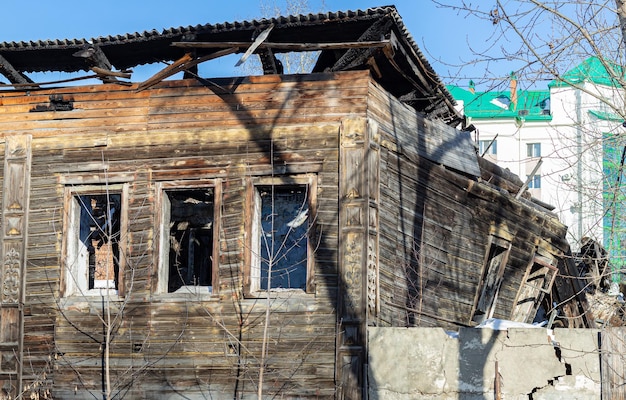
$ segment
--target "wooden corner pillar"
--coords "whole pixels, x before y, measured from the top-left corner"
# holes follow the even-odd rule
[[[5,149],[1,227],[2,231],[0,235],[2,259],[0,301],[0,398],[16,398],[22,391],[23,320],[25,296],[25,274],[27,233],[31,156],[31,135],[6,136]]]
[[[347,399],[352,400],[366,398],[367,383],[367,324],[376,318],[378,307],[378,182],[379,151],[371,139],[375,130],[373,122],[363,118],[351,118],[342,121],[340,132],[339,231],[339,292],[337,344],[336,351],[336,378],[339,388],[338,399]]]

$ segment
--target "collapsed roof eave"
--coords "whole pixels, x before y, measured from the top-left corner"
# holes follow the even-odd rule
[[[269,27],[274,27],[266,40],[276,46],[261,46],[255,53],[269,55],[268,71],[280,73],[271,62],[274,53],[320,50],[314,72],[370,69],[373,77],[389,92],[417,110],[434,119],[439,119],[454,126],[462,119],[454,107],[454,100],[410,36],[394,6],[385,6],[365,10],[299,15],[230,23],[201,25],[166,29],[160,32],[156,30],[90,39],[70,39],[0,43],[0,73],[11,82],[4,87],[33,89],[42,86],[31,81],[27,74],[33,72],[90,72],[106,83],[129,84],[131,69],[137,66],[158,62],[178,64],[178,71],[188,71],[199,63],[226,54],[245,52],[258,36]],[[167,76],[174,68],[168,65],[151,83]],[[213,47],[203,47],[201,43],[213,43]]]

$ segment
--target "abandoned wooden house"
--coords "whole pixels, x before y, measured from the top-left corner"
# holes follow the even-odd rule
[[[43,398],[256,398],[257,394],[287,398],[363,398],[367,352],[366,326],[473,326],[489,316],[530,322],[543,301],[550,305],[555,292],[569,309],[560,310],[565,324],[587,325],[583,301],[575,301],[577,290],[557,273],[567,265],[566,229],[545,206],[529,197],[522,182],[477,156],[474,145],[454,107],[453,100],[409,34],[394,7],[186,27],[97,38],[0,43],[0,113],[2,209],[2,291],[0,305],[0,385],[4,398],[35,394]],[[233,52],[261,59],[265,74],[230,79],[200,76],[198,65]],[[283,75],[277,54],[302,51],[319,51],[312,72],[295,75]],[[73,82],[35,82],[31,73],[44,71],[79,72],[103,81],[86,84],[74,75]],[[156,61],[165,63],[161,71],[150,78],[133,82],[133,67]]]

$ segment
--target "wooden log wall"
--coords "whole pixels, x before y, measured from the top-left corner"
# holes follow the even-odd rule
[[[557,260],[567,253],[568,247],[565,237],[566,229],[548,210],[544,211],[527,201],[519,201],[506,191],[480,179],[481,172],[472,175],[472,168],[461,171],[457,163],[448,162],[449,158],[460,159],[468,165],[474,156],[470,148],[464,153],[456,148],[456,157],[450,157],[450,149],[443,145],[438,159],[420,152],[421,144],[432,140],[427,136],[435,133],[421,117],[392,97],[376,84],[371,83],[367,117],[379,122],[380,164],[380,229],[379,260],[380,312],[377,318],[368,323],[380,326],[441,326],[452,329],[472,324],[471,319],[487,251],[490,235],[511,242],[511,249],[496,303],[493,317],[509,319],[521,281],[535,254],[540,253]]]
[[[248,176],[314,174],[317,180],[315,293],[285,293],[271,303],[270,337],[264,389],[267,395],[322,398],[335,396],[335,360],[338,236],[339,126],[344,117],[365,114],[370,77],[364,71],[291,77],[269,76],[214,81],[208,87],[191,80],[167,82],[138,93],[135,88],[105,85],[0,93],[0,131],[4,136],[32,134],[32,156],[24,317],[24,387],[33,392],[51,390],[55,399],[101,397],[104,332],[110,327],[110,389],[120,397],[139,399],[164,398],[178,393],[215,398],[238,398],[256,393],[266,300],[244,297],[243,270],[245,240],[246,182]],[[212,296],[156,294],[158,274],[158,225],[157,182],[194,180],[220,180],[222,190],[217,283]],[[63,220],[68,211],[63,201],[66,188],[108,183],[126,185],[128,193],[128,222],[124,297],[63,296]],[[52,99],[65,102],[70,111],[43,111]]]

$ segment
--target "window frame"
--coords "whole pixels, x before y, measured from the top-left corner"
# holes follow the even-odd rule
[[[81,296],[100,296],[104,294],[121,297],[125,296],[125,282],[124,277],[126,269],[126,260],[129,254],[128,239],[128,201],[129,183],[95,184],[67,185],[64,189],[64,201],[62,251],[62,272],[60,292],[62,297]],[[119,248],[117,289],[106,287],[89,289],[89,265],[77,262],[79,249],[80,233],[80,215],[81,207],[75,197],[89,195],[115,195],[120,194],[120,221],[118,246]]]
[[[248,179],[246,185],[246,193],[247,215],[245,223],[246,241],[244,260],[244,294],[252,297],[265,296],[269,291],[272,295],[283,292],[291,294],[300,292],[310,294],[315,292],[314,274],[315,266],[315,257],[317,202],[317,174],[312,174],[274,177],[253,177]],[[260,208],[258,202],[255,198],[259,188],[267,186],[306,186],[307,200],[309,210],[308,215],[306,269],[306,279],[305,289],[295,288],[277,288],[261,289],[261,262],[258,248],[260,244],[258,231],[259,227],[258,223]]]
[[[493,317],[497,306],[498,294],[503,283],[506,269],[512,247],[511,241],[491,234],[488,240],[478,283],[469,320],[469,326],[479,324],[485,320]]]
[[[533,142],[529,143],[526,143],[527,153],[527,157],[532,158],[537,158],[541,157],[541,142]]]
[[[532,176],[529,175],[526,177],[528,181],[528,189],[541,189],[541,174],[536,174]]]
[[[492,139],[482,140],[482,139],[478,141],[479,152],[481,156],[489,156],[489,155],[493,156],[497,156],[497,139]],[[484,152],[485,150],[490,144],[492,144],[491,145],[486,153]]]
[[[219,272],[219,246],[222,197],[221,179],[191,180],[182,180],[158,182],[156,186],[157,209],[155,225],[158,237],[156,249],[157,264],[156,278],[152,286],[154,293],[165,295],[190,294],[212,297],[218,293]],[[169,229],[169,215],[171,206],[167,192],[189,190],[200,190],[208,188],[213,189],[213,211],[211,281],[211,286],[205,286],[183,285],[175,291],[168,293],[169,277],[169,252],[170,248]]]

